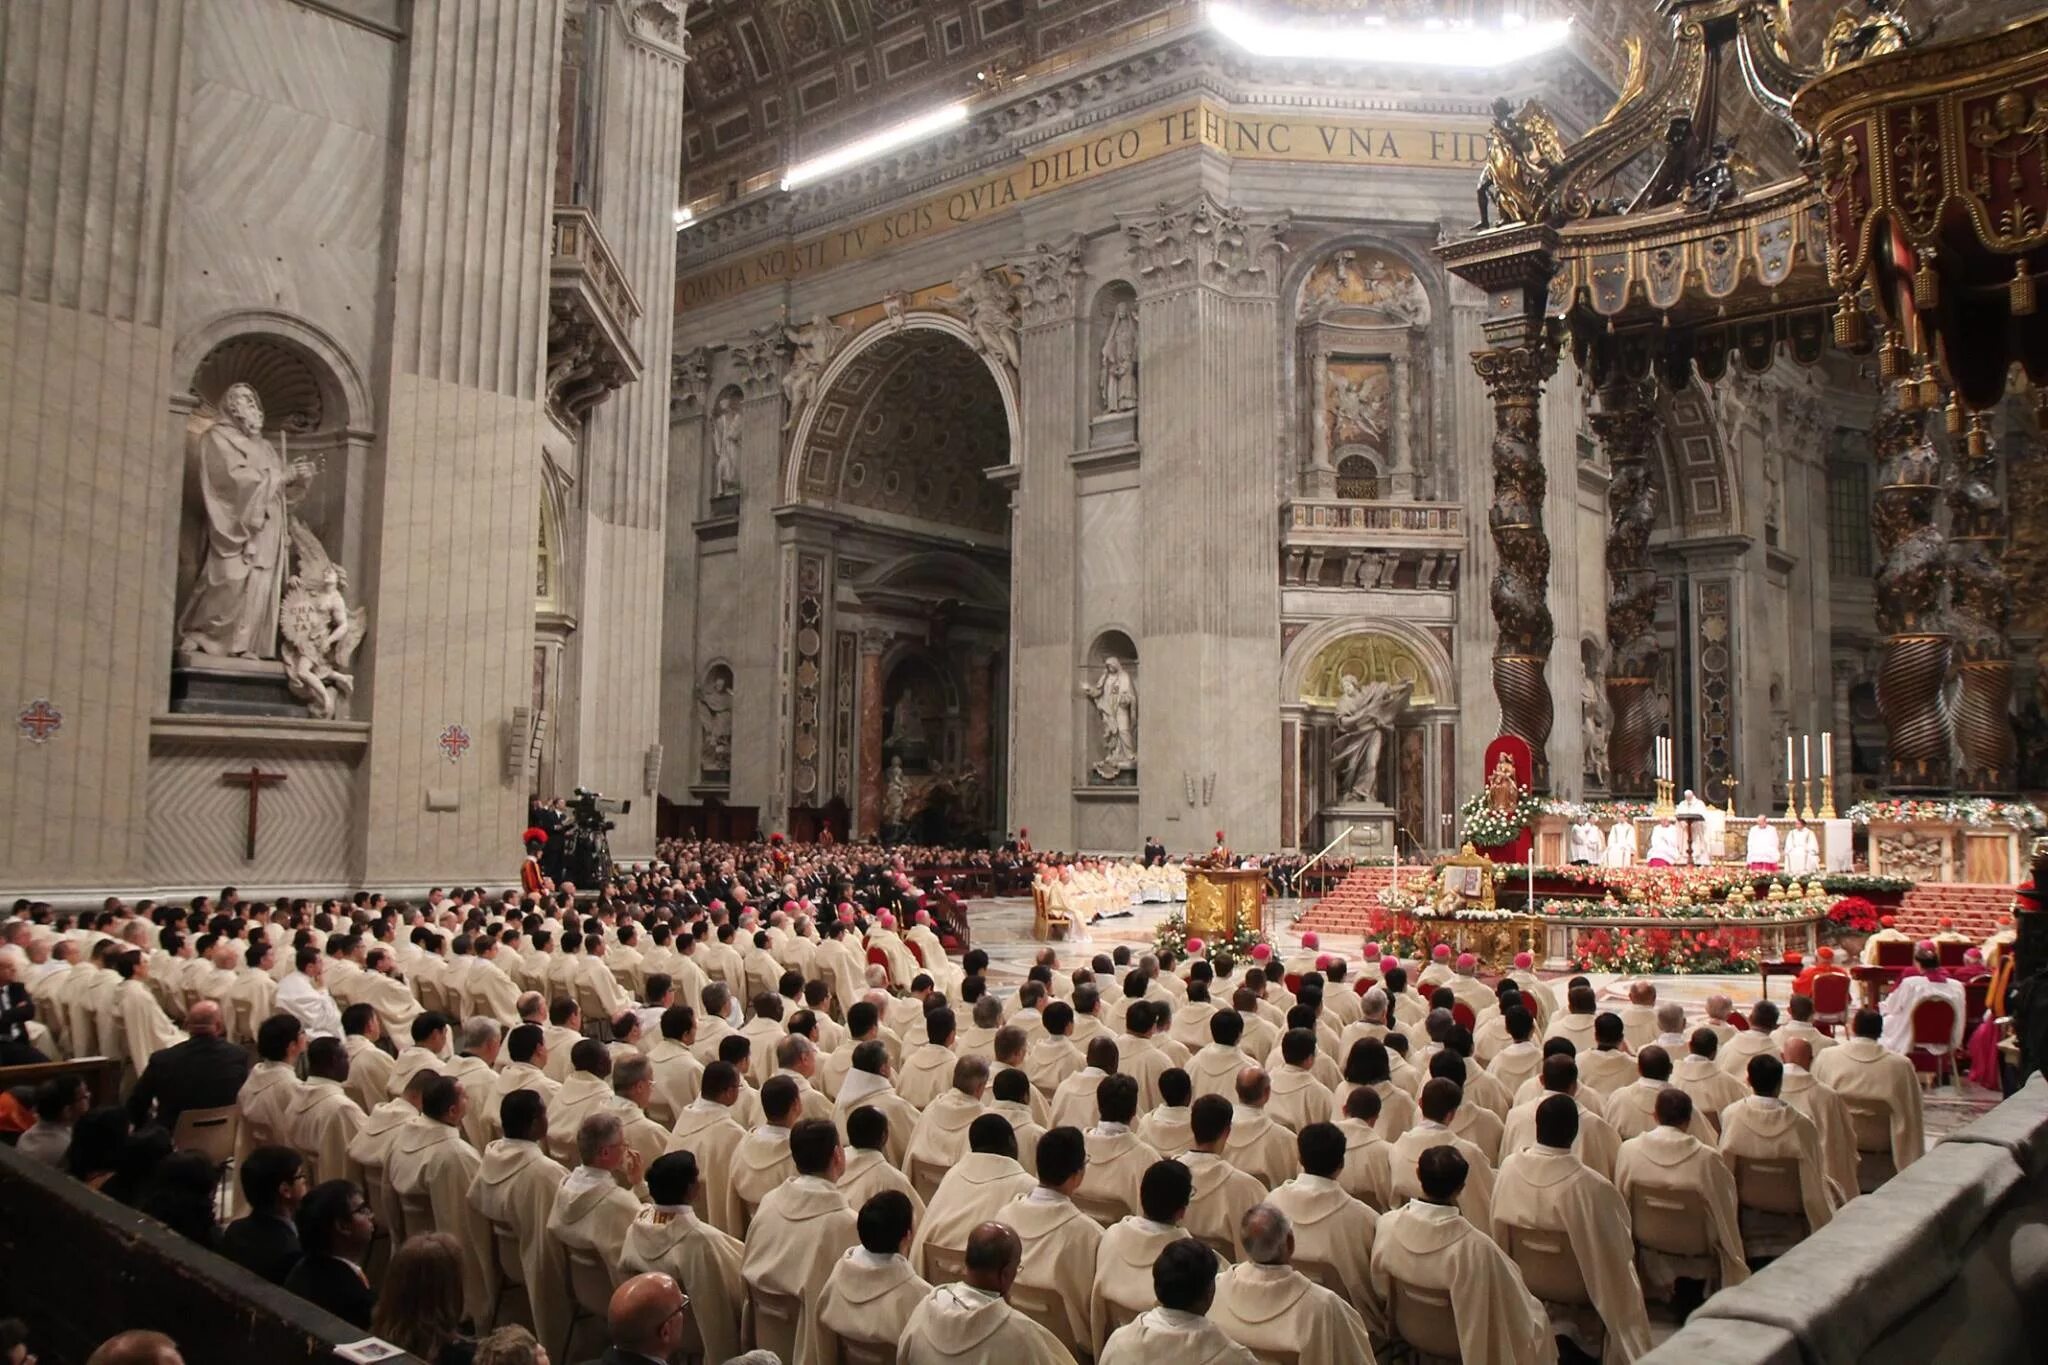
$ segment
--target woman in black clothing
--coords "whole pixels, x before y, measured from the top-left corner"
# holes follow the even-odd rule
[[[302,1257],[285,1278],[284,1288],[360,1329],[369,1330],[376,1300],[361,1267],[375,1234],[375,1222],[362,1191],[349,1180],[330,1180],[313,1188],[298,1207],[296,1222]]]

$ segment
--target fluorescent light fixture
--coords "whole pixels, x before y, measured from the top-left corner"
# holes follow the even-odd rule
[[[682,206],[675,209],[673,213],[673,222],[675,229],[679,231],[690,225],[694,220],[695,216],[692,210],[686,206]]]
[[[789,190],[965,123],[969,117],[965,102],[956,102],[935,108],[787,168],[780,183],[783,190]]]
[[[1229,4],[1210,4],[1205,11],[1209,24],[1224,38],[1254,55],[1290,59],[1315,59],[1484,69],[1502,66],[1554,49],[1567,41],[1570,20],[1528,24],[1515,15],[1513,22],[1493,27],[1431,19],[1416,28],[1372,22],[1343,25],[1272,23]]]

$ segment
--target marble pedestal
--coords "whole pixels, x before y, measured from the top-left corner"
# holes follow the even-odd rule
[[[1346,804],[1324,807],[1319,816],[1322,845],[1328,846],[1342,835],[1350,836],[1343,845],[1332,850],[1332,856],[1366,859],[1394,858],[1395,852],[1396,813],[1391,807],[1381,804]]]
[[[173,714],[208,714],[238,716],[307,717],[307,704],[293,696],[287,686],[285,668],[281,661],[207,655],[180,650],[174,654],[169,709]]]

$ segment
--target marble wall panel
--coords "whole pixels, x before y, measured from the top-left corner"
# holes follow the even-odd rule
[[[358,756],[322,747],[282,745],[225,754],[219,744],[175,741],[156,744],[148,762],[148,884],[161,889],[217,892],[223,884],[254,888],[330,888],[352,884],[351,816],[359,765]],[[259,798],[256,858],[247,859],[248,788],[223,782],[222,772],[252,767],[285,776],[283,782],[265,786]]]

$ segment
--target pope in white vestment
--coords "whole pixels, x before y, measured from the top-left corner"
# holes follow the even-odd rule
[[[1747,835],[1746,860],[1749,870],[1772,872],[1776,871],[1781,860],[1779,832],[1763,817],[1758,817]]]

